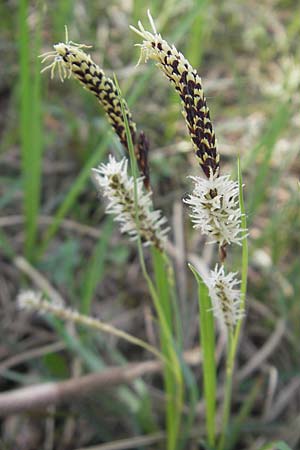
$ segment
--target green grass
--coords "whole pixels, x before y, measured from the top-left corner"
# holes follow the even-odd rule
[[[200,344],[202,358],[203,376],[203,391],[206,407],[206,412],[205,417],[208,443],[212,448],[215,446],[216,438],[216,387],[217,383],[216,376],[215,351],[215,334],[214,319],[212,310],[212,306],[207,286],[195,268],[190,263],[189,266],[197,282],[198,288],[199,320]]]
[[[93,252],[88,262],[87,267],[83,276],[83,281],[81,299],[80,311],[84,314],[88,315],[91,310],[91,306],[97,285],[103,280],[105,273],[105,266],[110,238],[113,230],[113,219],[109,217],[105,221],[105,223],[102,227],[101,234]]]
[[[26,0],[20,0],[19,7],[19,27],[20,31],[19,38],[20,80],[19,98],[20,96],[20,135],[22,164],[23,186],[23,204],[25,220],[25,254],[29,259],[33,259],[36,250],[37,232],[37,223],[39,211],[41,191],[41,175],[42,139],[41,104],[41,81],[39,63],[36,57],[40,50],[41,36],[40,36],[42,25],[39,21],[32,36],[28,25],[29,5]],[[39,20],[42,20],[43,16],[41,14]]]
[[[24,216],[25,224],[0,229],[0,248],[4,262],[3,274],[12,305],[18,290],[34,283],[29,279],[24,280],[13,264],[15,254],[22,254],[60,291],[70,305],[85,314],[100,310],[106,298],[106,286],[112,293],[111,315],[121,304],[122,312],[147,305],[147,297],[153,297],[157,318],[152,327],[160,331],[162,348],[168,361],[164,370],[165,388],[158,375],[152,383],[162,396],[167,395],[166,417],[169,449],[185,449],[195,422],[202,437],[205,426],[210,448],[216,449],[215,417],[221,415],[222,402],[215,403],[216,379],[214,361],[213,318],[207,312],[209,301],[205,287],[198,278],[198,293],[191,273],[187,277],[186,297],[191,306],[199,293],[200,322],[200,338],[205,354],[203,365],[204,387],[198,386],[199,369],[190,368],[182,360],[182,326],[173,289],[174,285],[164,259],[138,248],[143,270],[134,287],[126,292],[127,272],[138,263],[134,246],[126,247],[115,230],[113,249],[111,245],[112,232],[116,229],[111,219],[103,217],[103,208],[90,181],[90,170],[106,158],[107,153],[121,150],[95,100],[78,86],[66,80],[64,85],[40,75],[41,65],[36,56],[64,38],[63,26],[67,24],[83,42],[95,44],[96,49],[105,48],[106,55],[95,55],[104,67],[120,73],[120,80],[139,129],[145,130],[151,142],[150,162],[155,204],[171,219],[173,203],[180,202],[187,188],[186,175],[199,173],[192,153],[181,154],[177,143],[188,139],[177,96],[162,78],[153,63],[134,69],[139,50],[132,47],[137,38],[126,28],[129,23],[136,24],[139,19],[148,27],[145,2],[136,0],[124,11],[120,1],[107,7],[101,2],[92,2],[81,10],[69,0],[38,3],[21,0],[14,9],[10,1],[0,5],[1,45],[3,52],[3,74],[0,85],[2,114],[6,119],[1,137],[0,151],[5,173],[1,173],[1,217]],[[243,227],[250,223],[249,256],[246,239],[241,250],[231,251],[228,259],[241,272],[243,299],[248,289],[247,318],[242,328],[240,323],[233,338],[231,360],[235,359],[240,338],[244,336],[252,346],[262,345],[283,316],[287,322],[287,335],[268,362],[278,371],[278,384],[274,399],[299,371],[298,354],[299,280],[299,191],[296,186],[298,175],[298,87],[294,95],[271,98],[264,90],[266,84],[275,84],[284,59],[291,58],[299,65],[297,38],[300,28],[300,18],[294,13],[296,2],[278,2],[271,11],[279,26],[269,29],[267,21],[269,5],[265,7],[266,15],[258,13],[258,2],[252,0],[247,6],[231,1],[221,6],[217,1],[167,2],[150,1],[150,8],[164,37],[177,44],[202,76],[204,88],[211,80],[213,87],[208,96],[221,155],[224,142],[229,150],[222,161],[222,174],[232,169],[236,153],[241,152],[241,167],[236,172],[240,180],[243,171],[247,215],[243,219]],[[73,335],[60,322],[49,324],[66,344],[68,350],[64,354],[26,363],[26,375],[13,370],[3,375],[21,384],[29,381],[32,373],[54,380],[58,373],[69,377],[66,367],[77,357],[84,371],[102,370],[108,364],[125,364],[129,360],[147,358],[147,354],[123,344],[116,347],[114,342],[86,330]],[[111,398],[101,393],[98,404],[110,417],[112,425],[95,423],[93,442],[106,442],[121,438],[122,432],[132,435],[147,433],[163,428],[163,402],[154,397],[150,377],[116,390]],[[279,418],[273,441],[265,437],[263,426],[255,428],[258,412],[266,392],[266,384],[254,373],[249,380],[236,388],[231,417],[225,423],[223,433],[231,450],[263,438],[260,450],[290,450],[281,429],[289,427],[291,409]],[[208,253],[190,229],[186,210],[184,210],[187,253],[202,257]],[[67,231],[63,227],[65,218],[99,229],[99,239]],[[15,326],[8,341],[4,335],[4,348],[22,351],[23,337]],[[262,131],[254,138],[246,127],[251,116],[263,119]],[[273,160],[279,139],[292,149],[281,153],[282,161]],[[196,407],[198,400],[207,400],[207,414],[200,419]],[[66,164],[68,158],[73,166],[61,175],[47,170]],[[245,140],[241,137],[234,119],[245,121]],[[270,257],[270,266],[262,267],[258,250]],[[53,222],[46,228],[40,219],[42,215],[52,216]],[[29,322],[24,329],[31,337],[36,325]],[[246,362],[242,347],[238,356],[239,368]],[[221,380],[225,374],[222,358],[218,367]],[[232,84],[224,88],[221,84],[232,77]],[[223,120],[230,125],[222,136]],[[122,292],[116,296],[114,286],[119,284]],[[184,397],[183,410],[175,409]],[[164,146],[173,147],[169,153],[165,153]],[[191,319],[191,326],[199,320],[196,316]],[[251,270],[247,280],[248,259]],[[146,326],[138,329],[144,336]],[[241,209],[245,210],[241,191]],[[115,432],[117,425],[121,431],[119,436]],[[248,6],[252,10],[248,21]]]
[[[170,279],[167,272],[169,263],[166,255],[164,251],[153,249],[152,256],[155,283],[151,280],[145,263],[145,259],[141,239],[139,235],[137,240],[138,246],[139,259],[143,275],[147,284],[157,315],[159,326],[161,351],[164,358],[164,377],[166,400],[166,418],[167,450],[176,450],[180,434],[181,420],[184,390],[183,385],[183,376],[179,357],[177,354],[174,328],[174,324],[172,310],[172,297]],[[128,122],[120,89],[115,76],[115,82],[118,89],[122,110],[123,118],[125,125],[127,141],[129,151],[131,170],[134,181],[134,191],[136,222],[137,230],[140,227],[138,210],[139,206],[139,201],[137,187],[138,172],[134,149]]]

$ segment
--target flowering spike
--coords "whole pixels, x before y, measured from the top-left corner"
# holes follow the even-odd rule
[[[225,249],[226,244],[235,243],[240,245],[243,238],[244,231],[241,227],[241,211],[239,205],[239,187],[237,182],[232,181],[228,175],[216,178],[212,176],[208,179],[197,177],[190,177],[196,183],[192,194],[187,196],[183,201],[191,207],[192,211],[190,215],[195,229],[200,229],[203,234],[212,236],[213,242],[218,242],[221,248]]]
[[[51,78],[53,78],[57,67],[59,76],[61,81],[72,75],[88,90],[94,94],[103,107],[107,115],[108,119],[119,138],[123,146],[127,149],[127,142],[125,128],[120,101],[117,89],[113,81],[105,75],[104,71],[97,65],[93,61],[90,56],[83,51],[83,49],[92,47],[84,44],[78,44],[68,40],[68,31],[65,26],[66,39],[66,43],[59,43],[54,45],[54,50],[40,55],[43,63],[49,59],[53,59],[51,63],[42,69],[42,71],[51,70]],[[133,143],[135,143],[136,131],[136,125],[133,120],[126,102],[124,102],[125,111],[129,126]]]
[[[219,176],[219,153],[217,152],[215,134],[210,118],[210,114],[203,91],[201,78],[181,53],[176,50],[175,45],[171,46],[157,33],[153,18],[148,10],[148,16],[153,33],[146,31],[139,20],[137,29],[131,25],[131,29],[144,39],[141,45],[141,55],[139,61],[150,58],[157,61],[157,65],[174,86],[182,101],[183,107],[183,114],[187,124],[197,159],[207,178],[212,175]]]
[[[142,174],[145,188],[149,191],[151,189],[150,185],[149,168],[148,160],[149,146],[149,141],[143,131],[141,131],[138,138],[136,146],[136,155],[139,167]]]
[[[41,292],[30,290],[26,290],[28,291],[23,291],[18,295],[17,300],[18,307],[21,309],[35,310],[43,313],[43,305],[51,305],[52,308],[64,308],[63,302],[57,299],[49,303],[43,296]]]
[[[98,169],[93,169],[93,177],[96,187],[100,188],[102,195],[108,199],[108,204],[106,209],[106,213],[115,215],[115,221],[119,222],[121,226],[120,228],[122,233],[127,233],[134,240],[140,236],[144,246],[153,245],[161,251],[164,246],[168,228],[161,228],[166,224],[166,219],[159,210],[152,210],[151,192],[145,193],[143,189],[143,178],[141,177],[136,180],[137,184],[137,212],[138,216],[136,221],[135,190],[133,177],[129,177],[127,171],[128,165],[128,161],[125,157],[119,162],[110,154],[108,163],[100,165]]]
[[[241,319],[244,315],[244,311],[241,311],[240,305],[241,305],[241,291],[235,287],[241,283],[235,278],[237,274],[231,272],[225,275],[224,266],[220,266],[216,265],[214,270],[210,271],[210,275],[207,281],[209,292],[213,307],[212,310],[214,314],[220,321],[221,325],[229,331],[233,329],[239,319]]]

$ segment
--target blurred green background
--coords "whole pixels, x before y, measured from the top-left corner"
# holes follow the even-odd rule
[[[1,391],[48,380],[65,379],[109,366],[148,358],[143,352],[111,339],[51,322],[16,311],[15,298],[20,289],[37,287],[15,258],[22,257],[63,296],[67,304],[85,313],[92,313],[154,343],[150,304],[138,266],[136,250],[104,214],[105,207],[90,180],[90,169],[106,159],[109,152],[120,155],[123,151],[96,100],[73,79],[61,83],[57,77],[51,81],[49,72],[40,75],[41,63],[37,56],[52,49],[53,43],[64,41],[64,24],[68,26],[70,40],[93,45],[91,56],[109,75],[116,74],[139,129],[143,129],[150,140],[151,181],[155,205],[163,210],[174,227],[171,236],[175,250],[187,249],[175,262],[178,278],[178,290],[185,314],[183,321],[187,331],[185,348],[196,346],[195,285],[186,271],[186,260],[196,260],[211,265],[215,255],[199,234],[193,231],[182,198],[192,187],[186,176],[199,173],[182,115],[179,99],[151,61],[136,68],[140,50],[133,45],[140,39],[128,29],[140,19],[148,27],[146,9],[150,8],[159,31],[182,52],[201,75],[217,137],[223,172],[235,174],[237,157],[241,158],[249,233],[250,258],[248,312],[238,363],[246,373],[235,395],[236,410],[248,401],[251,405],[238,423],[240,448],[258,449],[273,438],[286,440],[292,448],[298,448],[300,440],[299,356],[300,220],[299,208],[300,138],[300,75],[299,44],[300,20],[299,1],[286,0],[214,1],[205,0],[125,1],[11,1],[0,2],[0,139],[0,243],[1,361]],[[163,396],[160,379],[147,377],[135,381],[131,386],[112,389],[62,407],[46,409],[42,414],[8,417],[2,420],[1,448],[44,449],[72,449],[158,431],[161,427]],[[238,270],[239,249],[230,253],[230,264]],[[191,385],[198,385],[201,371],[197,369]],[[196,413],[196,424],[201,424],[201,407]],[[32,349],[40,349],[40,357],[32,357]],[[49,344],[62,347],[49,352]],[[261,384],[259,392],[254,391],[258,380]],[[12,361],[13,355],[21,355],[20,360]],[[257,366],[247,369],[250,360]]]

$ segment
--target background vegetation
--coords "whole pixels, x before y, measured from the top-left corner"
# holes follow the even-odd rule
[[[241,157],[246,208],[248,216],[250,264],[248,284],[247,315],[239,353],[233,408],[237,448],[260,449],[272,439],[284,440],[294,449],[299,448],[300,434],[299,316],[300,265],[299,162],[300,136],[299,91],[300,75],[299,46],[300,18],[298,1],[286,0],[247,1],[172,0],[144,2],[140,0],[124,1],[36,1],[0,2],[0,44],[1,50],[0,115],[0,219],[1,391],[51,380],[68,379],[105,368],[149,359],[148,353],[119,341],[17,311],[15,297],[22,288],[39,287],[46,282],[61,295],[69,306],[94,315],[156,345],[156,326],[145,284],[140,273],[136,250],[104,214],[105,205],[100,202],[90,179],[90,168],[105,160],[109,151],[119,156],[122,150],[96,100],[73,80],[50,80],[48,74],[40,75],[41,65],[37,55],[51,49],[53,43],[64,40],[64,24],[68,25],[70,38],[76,42],[93,44],[92,56],[109,74],[115,72],[139,127],[146,132],[151,144],[150,163],[155,205],[163,210],[173,227],[172,237],[185,349],[197,346],[197,290],[192,276],[186,268],[186,261],[209,266],[216,256],[199,234],[193,231],[182,198],[192,188],[186,176],[199,173],[181,113],[178,99],[152,63],[135,67],[139,54],[133,44],[138,41],[128,27],[139,20],[146,21],[146,10],[149,6],[159,30],[183,52],[202,77],[218,140],[218,146],[227,170],[235,174],[237,154]],[[158,449],[160,444],[164,401],[161,377],[149,374],[126,385],[96,390],[90,395],[75,397],[61,406],[44,408],[38,412],[9,415],[2,417],[0,449],[76,449],[98,444],[98,449],[143,448],[147,443]],[[195,394],[186,410],[196,409],[191,434],[204,432],[200,366],[196,365],[191,374],[191,391]],[[224,343],[221,335],[217,344],[219,374],[221,381],[224,368]],[[150,440],[141,445],[134,437],[147,434]],[[125,438],[130,440],[110,447],[103,444]],[[229,255],[238,271],[239,253]],[[195,439],[188,448],[201,448]]]

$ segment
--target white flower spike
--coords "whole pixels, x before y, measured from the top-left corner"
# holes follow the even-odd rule
[[[207,281],[210,297],[212,301],[212,310],[215,316],[219,319],[221,326],[229,331],[233,329],[239,319],[241,319],[244,315],[244,311],[241,310],[241,291],[235,287],[241,283],[236,278],[237,273],[233,273],[231,272],[225,275],[224,266],[220,266],[216,265],[215,269],[210,272],[209,278]]]
[[[191,210],[190,216],[194,224],[194,228],[200,229],[203,234],[208,235],[212,238],[212,242],[218,242],[220,246],[233,243],[241,245],[241,241],[244,237],[244,231],[241,227],[241,219],[242,215],[239,205],[239,187],[237,182],[232,181],[228,175],[224,176],[218,177],[211,176],[208,180],[200,177],[190,177],[196,183],[192,194],[186,197],[183,201],[190,206]]]
[[[169,228],[161,228],[166,224],[167,220],[159,210],[152,210],[151,192],[144,193],[143,184],[143,177],[137,178],[137,197],[138,223],[136,223],[136,214],[134,188],[134,179],[128,175],[128,161],[125,157],[120,161],[118,161],[110,154],[108,163],[100,165],[98,169],[93,169],[93,180],[103,196],[108,199],[108,204],[106,210],[106,214],[113,214],[116,221],[120,223],[120,228],[122,233],[127,233],[134,241],[140,236],[144,246],[153,245],[161,250],[163,248]]]
[[[46,305],[51,305],[51,309],[60,309],[64,307],[63,303],[57,299],[56,301],[51,301],[51,303],[47,301],[41,292],[30,290],[25,290],[18,294],[17,300],[17,304],[20,309],[25,309],[29,310],[38,311],[43,314]]]

